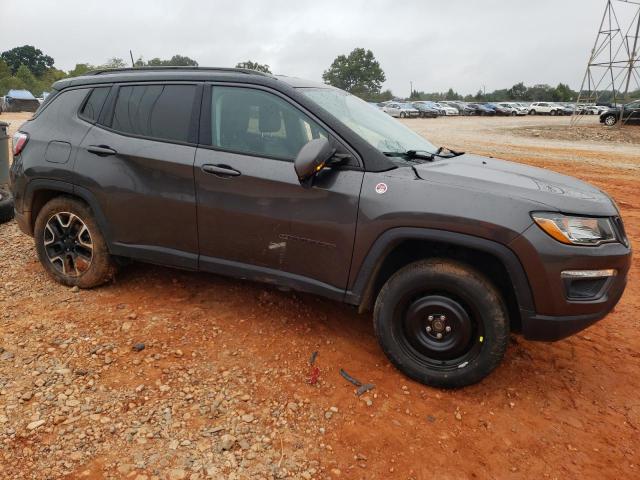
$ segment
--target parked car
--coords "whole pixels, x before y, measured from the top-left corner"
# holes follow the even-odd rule
[[[437,102],[436,105],[437,105],[442,109],[444,110],[446,116],[454,116],[459,115],[459,110],[456,108],[443,102]]]
[[[413,103],[417,103],[425,105],[430,108],[436,111],[438,115],[439,116],[443,116],[447,115],[447,112],[444,106],[432,101],[417,101]],[[451,110],[454,110],[457,114],[457,110],[453,109]],[[452,108],[450,107],[446,107],[450,109]]]
[[[515,116],[522,115],[526,115],[528,110],[522,107],[518,104],[513,102],[501,102],[496,104],[497,105],[504,108],[509,109],[510,115]]]
[[[456,101],[445,101],[441,102],[445,104],[456,109],[459,115],[473,115],[476,113],[476,109],[471,107],[466,104],[462,102]]]
[[[640,100],[638,100],[622,106],[622,124],[640,124]],[[606,111],[600,115],[600,122],[608,126],[614,126],[620,119],[620,115],[621,113],[619,108],[614,108]]]
[[[414,102],[411,104],[419,113],[419,117],[426,118],[437,118],[440,114],[439,110],[437,110],[421,102]]]
[[[45,272],[63,285],[90,289],[110,281],[127,258],[258,281],[320,295],[356,306],[360,312],[373,311],[374,333],[391,362],[414,380],[440,387],[460,387],[480,381],[500,364],[514,330],[529,339],[551,341],[573,334],[606,315],[616,305],[624,290],[632,254],[616,204],[598,188],[550,170],[439,148],[404,125],[349,93],[324,84],[237,69],[171,68],[103,70],[56,82],[45,104],[15,133],[10,177],[18,227],[34,238],[36,251]],[[288,348],[289,339],[283,335],[281,348]]]
[[[388,103],[383,106],[382,110],[386,113],[394,117],[405,118],[414,118],[419,116],[420,112],[415,108],[409,105],[403,103],[393,102],[392,103]]]
[[[496,110],[491,107],[490,105],[474,103],[468,103],[467,106],[474,109],[476,115],[488,116],[492,116],[496,115]]]
[[[529,115],[543,114],[556,115],[561,113],[561,108],[554,104],[550,102],[535,102],[530,105],[529,110]]]
[[[494,110],[495,114],[499,116],[516,116],[518,112],[514,108],[506,104],[496,103],[487,103],[486,106]]]
[[[557,105],[561,108],[559,114],[564,115],[573,115],[575,111],[575,104],[569,103],[561,103]]]

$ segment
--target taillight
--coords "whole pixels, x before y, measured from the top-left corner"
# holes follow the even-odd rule
[[[24,148],[28,141],[29,137],[27,133],[21,132],[16,132],[13,137],[13,155],[14,157],[20,154]]]

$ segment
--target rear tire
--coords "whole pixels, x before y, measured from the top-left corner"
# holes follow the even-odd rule
[[[43,206],[36,219],[34,230],[34,238],[39,259],[45,269],[50,276],[63,285],[84,288],[92,288],[103,284],[112,279],[116,271],[116,265],[108,251],[106,243],[89,206],[77,199],[61,195],[51,200]]]
[[[499,293],[489,280],[477,271],[463,264],[443,259],[429,259],[410,264],[398,271],[388,280],[379,293],[374,310],[374,327],[376,336],[383,350],[389,359],[398,369],[411,378],[427,385],[446,388],[459,388],[479,382],[497,367],[505,353],[509,336],[509,324],[505,306]]]
[[[551,116],[555,116],[556,114],[556,110],[551,110],[550,113]]]
[[[8,222],[14,218],[14,203],[13,198],[10,192],[4,189],[0,188],[0,224]]]

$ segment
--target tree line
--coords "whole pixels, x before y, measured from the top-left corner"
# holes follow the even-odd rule
[[[103,64],[78,63],[72,70],[66,72],[55,67],[54,59],[33,46],[26,45],[5,51],[0,54],[0,97],[12,89],[27,89],[37,97],[50,90],[52,84],[60,79],[82,75],[92,70],[129,67],[130,63],[118,57],[110,58]],[[371,102],[380,102],[397,98],[390,89],[381,90],[387,76],[372,51],[356,47],[351,53],[337,56],[322,76],[324,83],[340,88]],[[561,83],[554,87],[546,84],[527,86],[520,82],[509,88],[495,90],[489,93],[479,89],[475,94],[462,95],[451,88],[444,92],[427,92],[416,90],[411,92],[409,100],[457,100],[487,102],[507,100],[518,101],[546,101],[567,102],[576,101],[579,93],[571,89],[567,84]],[[133,63],[135,67],[156,66],[198,66],[198,62],[186,56],[177,54],[168,59],[154,58],[147,60],[139,56]],[[269,65],[248,60],[237,64],[236,68],[244,68],[271,73]],[[597,97],[604,102],[612,101],[612,91],[603,91]],[[640,90],[630,93],[630,98],[640,98]]]

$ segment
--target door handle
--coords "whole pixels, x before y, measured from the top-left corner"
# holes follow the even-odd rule
[[[105,145],[91,145],[87,147],[87,151],[96,155],[101,156],[108,156],[117,154],[117,151]]]
[[[208,173],[223,177],[231,177],[240,176],[241,172],[227,165],[222,165],[204,164],[201,169],[206,173]]]

